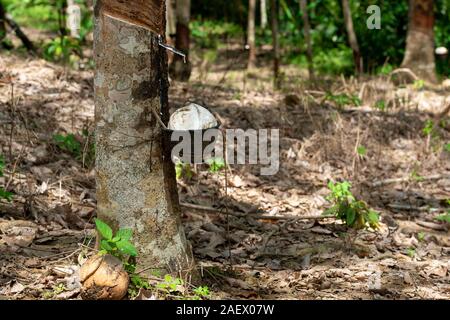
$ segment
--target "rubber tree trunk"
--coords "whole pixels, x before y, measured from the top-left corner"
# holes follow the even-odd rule
[[[313,54],[311,36],[311,30],[308,11],[307,4],[307,0],[300,0],[300,9],[302,13],[302,16],[304,28],[303,30],[307,49],[306,52],[307,52],[307,56],[309,75],[310,79],[311,79],[315,78],[314,77]]]
[[[349,0],[342,0],[342,5],[344,20],[350,46],[353,52],[353,55],[356,72],[359,74],[363,71],[363,63],[357,38],[354,28],[352,16],[350,7]]]
[[[255,67],[256,59],[256,54],[255,31],[255,26],[256,4],[256,0],[249,0],[248,20],[247,35],[247,43],[249,50],[249,55],[248,60],[247,69],[251,69]]]
[[[179,55],[174,55],[172,65],[171,63],[170,71],[172,78],[179,81],[188,81],[190,77],[192,69],[192,66],[189,60],[190,40],[190,33],[189,24],[190,20],[191,0],[176,0],[176,42],[175,44],[176,48],[180,50],[187,55],[185,64],[183,57],[177,56]]]
[[[267,8],[267,0],[260,0],[260,10],[261,24],[261,28],[264,29],[266,28],[268,23]]]
[[[94,82],[95,90],[97,212],[98,217],[109,224],[115,231],[119,228],[132,228],[134,232],[132,241],[138,249],[137,270],[147,269],[146,275],[157,269],[162,272],[189,271],[193,264],[192,254],[185,236],[181,222],[174,168],[171,158],[167,140],[163,136],[152,111],[161,112],[163,122],[168,120],[168,94],[167,53],[159,44],[157,34],[165,34],[165,0],[155,0],[145,3],[153,9],[148,15],[149,19],[145,24],[158,27],[157,33],[151,32],[141,27],[124,22],[125,16],[120,19],[112,18],[106,14],[106,8],[115,9],[114,4],[123,2],[110,1],[104,2],[97,0],[95,6],[94,52],[96,67]],[[124,9],[119,9],[114,13],[122,15]]]
[[[66,26],[66,19],[67,3],[65,2],[56,2],[56,6],[58,18],[58,24],[59,28],[60,36],[64,37],[67,33]]]
[[[278,15],[279,9],[277,0],[271,0],[271,27],[272,31],[273,53],[273,59],[274,79],[274,83],[276,88],[280,87],[279,73],[280,63],[279,37]]]
[[[402,66],[403,67],[411,69],[419,78],[434,83],[437,81],[435,66],[434,43],[434,1],[432,0],[409,0],[410,9],[406,50]]]

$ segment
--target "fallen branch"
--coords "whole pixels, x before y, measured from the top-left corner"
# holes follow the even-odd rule
[[[425,206],[420,207],[404,204],[388,204],[387,206],[392,209],[410,211],[414,211],[429,212],[436,211],[439,209],[433,208],[429,208],[431,207]]]
[[[448,229],[445,225],[441,224],[431,223],[433,222],[419,221],[415,221],[416,224],[423,227],[434,230],[439,231],[448,231]]]
[[[245,213],[233,211],[229,211],[228,214],[233,216],[240,217],[251,217],[256,219],[267,220],[316,220],[333,219],[336,217],[330,216],[307,216],[285,215],[277,215],[277,216],[260,213]],[[203,211],[213,212],[217,212],[225,214],[220,209],[211,207],[181,202],[180,205],[186,208],[188,208]]]
[[[408,182],[412,180],[412,177],[408,176],[409,177],[398,178],[394,178],[377,181],[371,184],[372,187],[378,187],[390,184],[397,183]],[[437,175],[433,175],[422,177],[420,177],[420,182],[425,181],[439,180],[442,179],[450,178],[450,174],[435,174]]]
[[[22,42],[28,51],[35,53],[37,51],[36,50],[33,44],[21,29],[18,24],[14,21],[11,15],[7,14],[5,16],[5,20],[6,22],[16,34],[16,35]]]

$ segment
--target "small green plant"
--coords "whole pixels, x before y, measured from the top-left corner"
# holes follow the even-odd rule
[[[142,289],[148,290],[152,288],[148,281],[144,279],[138,275],[134,274],[130,274],[130,284],[128,290],[129,297],[132,299],[136,297],[139,293],[139,290]]]
[[[340,183],[329,182],[328,186],[331,192],[331,193],[326,199],[332,203],[332,207],[328,209],[324,212],[324,215],[333,215],[344,222],[349,227],[356,230],[370,228],[375,229],[379,229],[379,213],[369,208],[365,202],[361,200],[356,200],[351,191],[351,184],[346,181]]]
[[[420,79],[416,80],[413,84],[413,88],[416,90],[422,90],[424,88],[425,84],[424,80]]]
[[[178,161],[175,166],[176,178],[179,180],[183,178],[184,178],[187,180],[188,180],[192,179],[193,175],[193,173],[191,169],[191,165],[190,164],[186,164],[180,161]]]
[[[156,287],[164,292],[168,294],[178,292],[180,291],[180,287],[184,285],[184,281],[183,280],[179,278],[175,278],[168,274],[164,276],[164,281],[158,284],[157,285]]]
[[[207,160],[207,164],[209,165],[209,172],[212,173],[216,173],[220,172],[224,167],[225,169],[225,162],[223,158],[216,157]]]
[[[0,187],[0,200],[3,199],[8,200],[6,201],[11,201],[12,199],[13,194],[12,193],[5,190],[3,189],[5,188]],[[3,156],[0,155],[0,177],[4,176],[3,175],[3,171],[5,164]]]
[[[417,182],[422,182],[424,180],[423,176],[420,175],[416,169],[415,169],[411,172],[411,176],[412,180],[416,181]]]
[[[43,50],[44,54],[44,58],[49,61],[52,61],[68,63],[71,61],[72,56],[80,55],[81,49],[80,44],[78,40],[67,36],[59,37],[52,40],[45,44]]]
[[[391,74],[395,67],[390,64],[384,64],[382,67],[378,68],[378,74],[383,75],[387,75]]]
[[[90,167],[94,164],[95,160],[95,145],[92,132],[91,134],[87,129],[83,129],[83,130],[79,136],[79,138],[73,134],[54,134],[53,137],[54,144],[61,150],[70,154],[74,156],[78,161],[82,161],[84,166]]]
[[[450,210],[448,213],[440,215],[435,218],[436,220],[448,223],[450,223]]]
[[[137,251],[133,244],[130,242],[133,232],[131,229],[119,229],[114,236],[112,229],[104,222],[98,219],[95,219],[95,223],[98,231],[102,238],[100,245],[100,254],[110,254],[119,258],[123,261],[125,261],[125,256],[137,257]]]
[[[57,285],[53,286],[52,290],[50,291],[45,291],[42,295],[43,298],[46,299],[51,299],[62,293],[67,290],[64,284],[65,283],[60,283]]]
[[[242,96],[241,92],[237,91],[239,92],[235,92],[232,97],[233,100],[241,100]]]
[[[378,100],[375,104],[375,106],[374,107],[379,110],[384,112],[385,110],[386,112],[387,107],[386,102],[383,100]]]
[[[416,253],[416,249],[412,247],[407,249],[407,254],[411,259],[414,258],[414,257]]]
[[[450,153],[450,143],[446,143],[444,146],[444,150],[449,153]]]
[[[366,156],[367,155],[367,151],[366,147],[365,147],[361,145],[362,146],[358,146],[357,151],[358,155],[362,157]]]
[[[445,222],[450,224],[450,208],[449,210],[448,208],[447,213],[440,215],[434,218],[438,221]],[[450,199],[448,199],[446,200],[447,206],[450,206]]]
[[[418,241],[423,242],[425,239],[426,234],[423,232],[419,232],[417,235],[417,237]]]
[[[429,136],[435,134],[435,125],[433,121],[429,119],[425,122],[425,125],[422,131],[424,135]]]
[[[210,292],[208,287],[206,286],[201,286],[194,289],[193,292],[195,295],[193,299],[196,300],[200,300],[206,298],[206,299],[210,297]]]
[[[360,106],[362,103],[358,96],[353,95],[341,94],[335,95],[331,93],[328,93],[325,98],[325,101],[327,101],[335,103],[338,108],[342,108],[345,106]]]
[[[78,141],[74,134],[63,135],[61,134],[56,134],[52,137],[56,145],[62,150],[66,152],[70,153],[78,158],[80,158],[81,157],[82,149],[81,143]]]

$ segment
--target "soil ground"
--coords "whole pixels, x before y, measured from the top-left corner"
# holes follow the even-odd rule
[[[195,166],[193,178],[178,181],[186,234],[192,244],[197,262],[214,299],[450,299],[450,242],[447,225],[437,222],[435,217],[448,211],[450,196],[450,154],[443,146],[450,141],[449,115],[439,116],[450,101],[448,87],[394,86],[388,76],[355,78],[330,77],[310,82],[305,71],[284,65],[282,89],[274,90],[268,50],[261,48],[257,70],[246,71],[246,55],[239,45],[230,43],[219,50],[217,56],[211,57],[206,50],[195,49],[193,54],[194,72],[188,84],[171,82],[170,101],[172,109],[182,106],[188,101],[195,101],[209,107],[220,119],[224,128],[260,129],[280,129],[280,171],[275,176],[260,176],[260,166],[232,165],[227,170],[228,186],[225,190],[225,174],[211,174],[206,166]],[[14,193],[13,202],[0,202],[0,299],[79,299],[79,288],[77,274],[80,256],[91,251],[96,206],[94,174],[87,149],[94,129],[93,70],[77,71],[25,55],[1,53],[0,72],[3,82],[0,86],[0,151],[7,165],[0,183]],[[351,181],[354,194],[382,214],[380,231],[360,231],[350,248],[343,237],[347,229],[337,220],[318,218],[329,205],[326,198],[330,181]],[[56,147],[53,135],[73,133],[84,143],[79,158]],[[337,98],[344,96],[361,99],[361,107]],[[429,124],[435,124],[432,134],[427,135],[422,131]]]

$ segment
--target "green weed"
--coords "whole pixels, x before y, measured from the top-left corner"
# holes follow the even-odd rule
[[[328,209],[324,212],[324,215],[332,215],[343,221],[348,227],[357,230],[370,228],[375,229],[379,229],[379,213],[369,208],[367,204],[364,201],[355,199],[355,198],[351,191],[351,184],[345,180],[344,182],[340,183],[329,182],[328,187],[332,193],[326,199],[332,203],[332,207]]]

